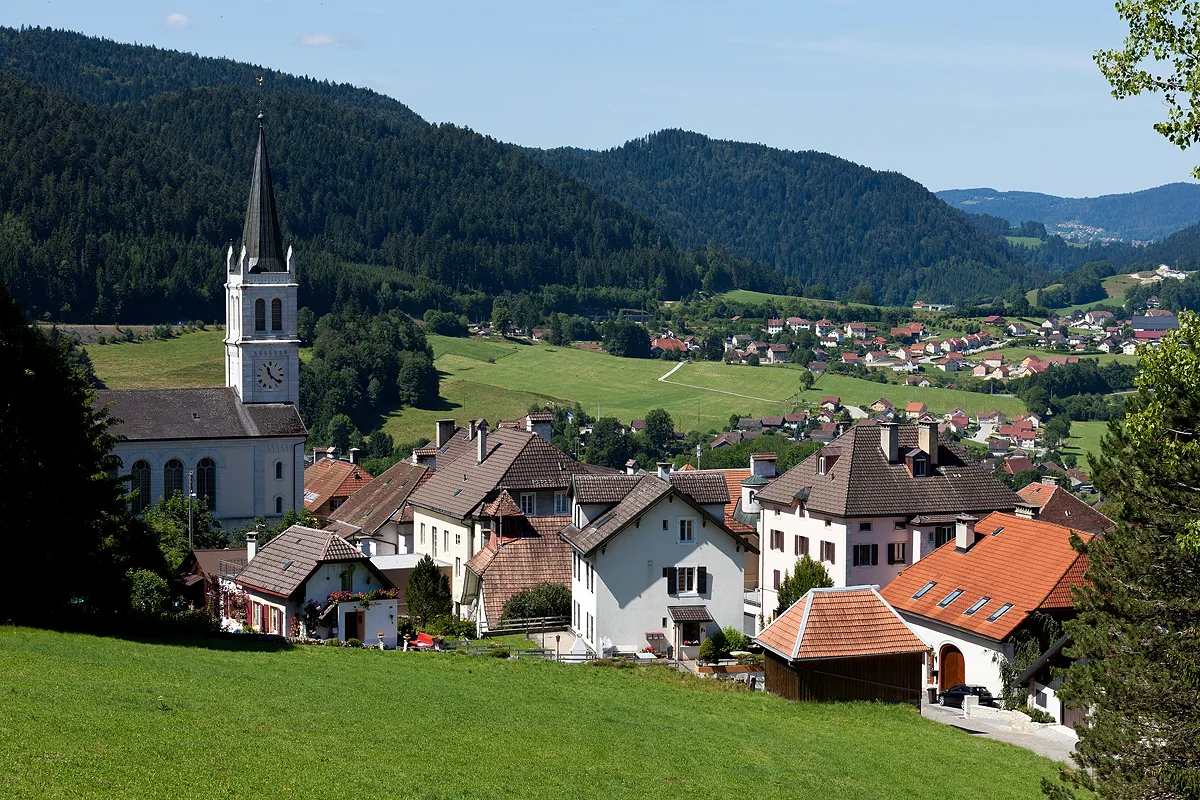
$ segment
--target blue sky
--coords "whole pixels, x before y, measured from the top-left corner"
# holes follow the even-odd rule
[[[103,37],[250,61],[280,70],[366,86],[399,99],[429,121],[449,121],[522,145],[606,148],[668,126],[783,148],[823,150],[878,169],[898,170],[934,189],[987,186],[1077,196],[1136,190],[1186,178],[1200,152],[1182,153],[1151,130],[1164,111],[1154,97],[1115,102],[1090,58],[1095,49],[1117,45],[1124,33],[1110,2],[1059,1],[1031,3],[813,1],[768,3],[532,2],[485,3],[319,2],[99,2],[95,0],[0,0],[0,23],[65,28]]]

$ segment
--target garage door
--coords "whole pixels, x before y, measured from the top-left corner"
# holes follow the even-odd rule
[[[942,648],[939,660],[939,689],[944,691],[951,686],[965,683],[965,661],[962,653],[952,645],[947,645]]]

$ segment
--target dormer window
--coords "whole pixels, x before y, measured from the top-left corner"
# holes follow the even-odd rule
[[[827,456],[821,455],[818,459],[818,474],[823,476],[827,474]]]
[[[927,477],[927,462],[922,458],[914,458],[913,463],[913,477]]]

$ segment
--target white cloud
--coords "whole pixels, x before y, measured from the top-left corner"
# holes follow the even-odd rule
[[[193,20],[184,14],[179,12],[173,12],[166,17],[166,24],[168,27],[180,29],[189,27],[193,24]]]
[[[310,33],[302,35],[298,38],[297,43],[304,46],[313,47],[353,47],[357,45],[357,42],[327,33]]]

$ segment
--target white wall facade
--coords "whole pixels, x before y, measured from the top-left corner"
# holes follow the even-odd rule
[[[164,467],[171,459],[178,459],[183,464],[183,493],[188,493],[188,472],[195,472],[198,464],[203,458],[213,458],[216,470],[216,504],[212,510],[214,518],[231,526],[251,522],[255,517],[278,518],[289,510],[299,510],[303,489],[304,437],[282,437],[253,439],[122,441],[115,444],[112,452],[122,459],[121,475],[128,475],[137,462],[146,461],[150,468],[150,503],[156,503],[163,498],[165,484]],[[275,499],[280,498],[282,512],[276,513]],[[276,479],[276,462],[280,463],[281,477]]]
[[[583,563],[572,580],[572,599],[579,604],[581,618],[572,628],[597,653],[606,638],[616,647],[641,649],[648,645],[646,633],[661,631],[674,646],[676,631],[666,607],[670,606],[705,605],[714,621],[700,627],[701,639],[718,627],[732,626],[741,631],[743,619],[743,550],[736,540],[718,524],[707,520],[692,506],[672,493],[642,514],[639,521],[631,524]],[[668,595],[663,568],[704,567],[707,579],[704,593],[697,590]],[[692,519],[693,542],[679,542],[679,520]],[[587,589],[585,568],[590,563],[595,567],[591,591]],[[585,615],[593,615],[593,629],[589,638]]]
[[[379,641],[378,633],[384,633],[383,642],[385,649],[393,649],[397,648],[398,634],[397,620],[398,610],[398,601],[393,599],[373,600],[366,609],[358,603],[339,603],[337,613],[338,639],[345,642],[346,614],[362,613],[362,628],[358,637],[365,645],[378,645]]]
[[[291,403],[298,406],[299,390],[298,286],[295,261],[289,248],[287,262],[288,272],[249,273],[244,261],[240,273],[229,274],[226,286],[227,320],[225,344],[226,385],[234,387],[244,403]],[[279,387],[264,388],[257,381],[258,366],[268,360],[276,362],[282,367],[284,380]],[[261,298],[265,305],[265,330],[255,331],[255,303]],[[272,330],[272,302],[279,298],[282,308],[282,329]],[[231,248],[229,258],[234,258]]]
[[[955,646],[964,655],[964,683],[971,685],[984,685],[998,699],[1001,695],[1002,684],[997,655],[1010,660],[1013,656],[1013,649],[1010,643],[998,642],[949,625],[910,614],[897,609],[912,631],[934,651],[933,668],[940,669],[941,650],[947,644]],[[935,683],[929,676],[930,667],[927,662],[926,683]]]
[[[477,527],[470,519],[460,519],[421,508],[414,508],[414,533],[413,552],[423,555],[428,554],[436,560],[451,564],[451,595],[454,602],[455,613],[462,617],[462,597],[466,570],[465,564],[476,551]]]

